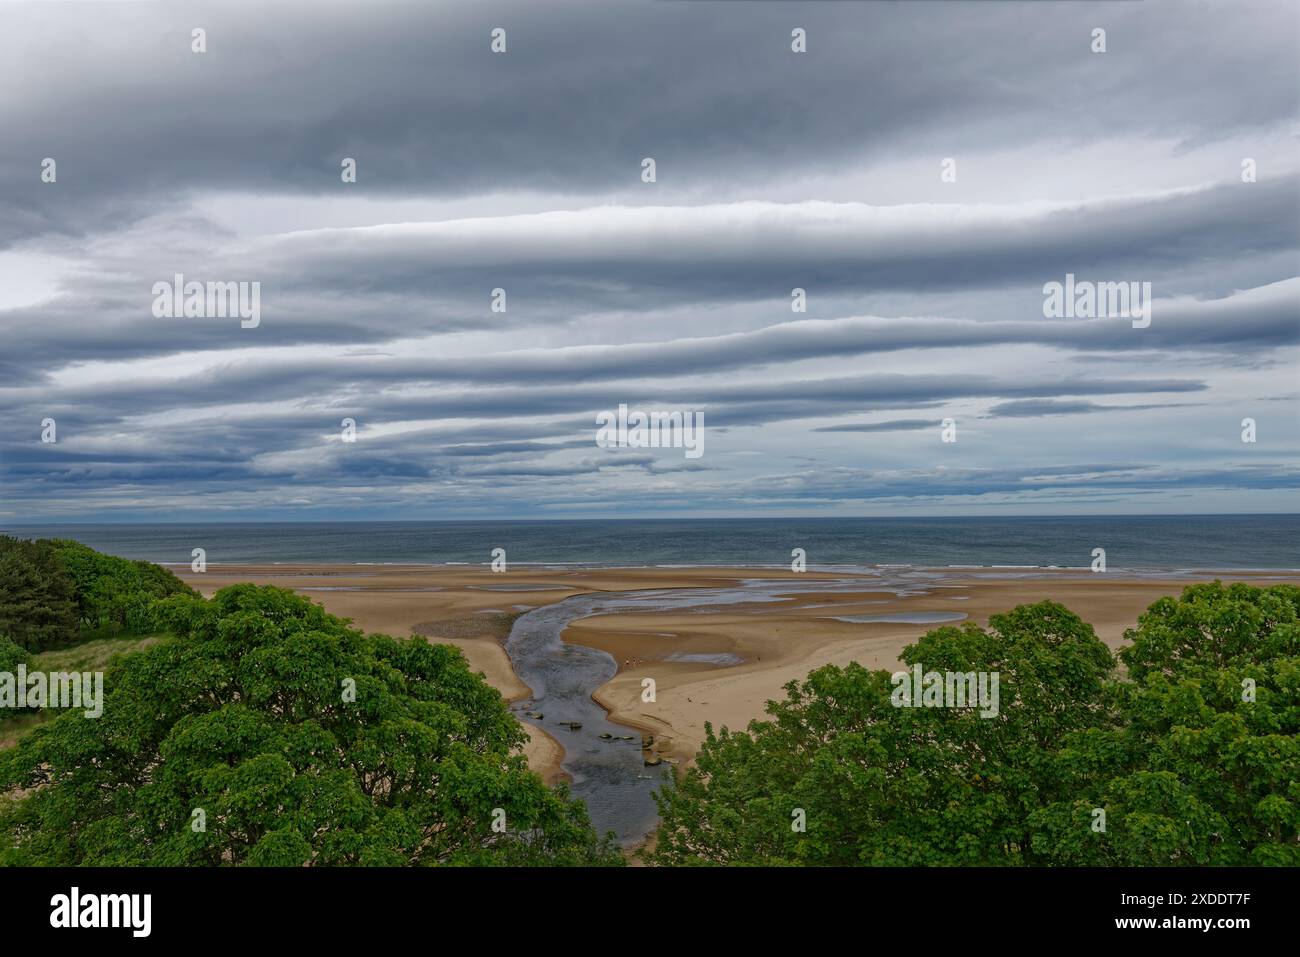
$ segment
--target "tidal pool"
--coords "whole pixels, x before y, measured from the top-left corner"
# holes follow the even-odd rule
[[[963,613],[947,612],[900,612],[875,615],[833,616],[834,620],[853,623],[888,623],[911,624],[933,624],[954,622],[966,619],[967,615]]]

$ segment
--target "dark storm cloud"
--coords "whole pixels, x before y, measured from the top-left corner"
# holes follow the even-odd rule
[[[1169,436],[1177,407],[1201,403],[1235,411],[1256,392],[1278,398],[1300,339],[1300,180],[1286,163],[1262,163],[1258,183],[1239,181],[1235,150],[1292,142],[1300,106],[1294,4],[896,3],[657,3],[556,1],[543,3],[0,5],[0,282],[42,255],[60,260],[53,298],[1,296],[0,385],[0,514],[105,515],[276,507],[441,508],[447,515],[639,506],[711,509],[1014,497],[1132,502],[1146,495],[1295,488],[1295,430],[1267,422],[1258,456],[1238,443],[1204,463],[1205,433]],[[720,441],[705,464],[666,454],[593,449],[594,413],[620,404],[701,409]],[[1045,319],[1041,287],[1072,272],[1081,280],[1152,282],[1153,321]],[[185,278],[262,282],[262,324],[152,316],[153,283]],[[936,179],[939,158],[985,153],[1005,163],[935,201],[897,181]],[[953,405],[988,438],[960,448],[983,463],[916,450]],[[1054,416],[1122,413],[1124,448],[1151,447],[1150,460],[1118,464],[1108,436]],[[811,319],[789,313],[791,288],[808,289]],[[1099,16],[1110,37],[1104,57],[1086,49]],[[58,417],[59,444],[36,441],[44,416]],[[510,52],[490,54],[488,31],[506,26]],[[189,53],[190,28],[207,28],[209,53]],[[899,468],[859,468],[863,445]],[[359,183],[339,182],[342,157],[358,158]],[[659,183],[639,182],[641,157],[657,158]],[[809,54],[790,54],[789,32],[808,29]],[[492,288],[508,289],[509,313],[488,311]],[[341,417],[358,419],[358,443],[339,441]],[[59,160],[58,183],[39,182],[44,156]],[[1174,159],[1218,144],[1201,168]],[[1078,158],[1109,142],[1100,170]]]
[[[776,510],[822,503],[885,501],[923,503],[1004,495],[1029,496],[1028,501],[1046,501],[1041,493],[1068,492],[1067,502],[1125,500],[1107,498],[1106,493],[1123,492],[1125,497],[1146,494],[1172,495],[1183,489],[1198,490],[1216,488],[1258,491],[1294,488],[1295,482],[1290,468],[1281,462],[1231,468],[1167,469],[1145,464],[1117,465],[1101,464],[1034,469],[1016,468],[988,469],[954,468],[889,472],[847,469],[802,472],[738,482],[729,492],[733,499],[766,509]]]
[[[1095,403],[1087,400],[1077,400],[1067,401],[1048,399],[1028,399],[999,403],[991,407],[986,415],[991,418],[1029,418],[1045,416],[1077,414],[1098,412],[1135,411],[1184,407],[1186,403],[1173,404],[1165,403],[1121,405],[1108,405]]]
[[[0,99],[0,242],[52,231],[78,235],[154,213],[192,191],[337,192],[341,157],[360,160],[359,190],[392,195],[446,195],[524,189],[588,194],[636,184],[643,155],[659,159],[662,181],[739,185],[766,179],[771,170],[833,170],[848,156],[883,156],[903,150],[974,150],[1008,141],[1086,142],[1104,135],[1164,137],[1190,145],[1288,121],[1298,112],[1293,11],[1286,3],[1186,4],[862,4],[552,2],[543,3],[196,4],[79,6],[74,24],[50,3],[6,8],[0,54],[24,92]],[[1105,56],[1085,56],[1101,8],[1111,36]],[[57,187],[40,184],[37,164],[48,155],[61,163]],[[208,31],[208,53],[190,53],[190,30],[199,23]],[[808,30],[809,53],[789,53],[791,26]],[[508,53],[489,53],[489,30],[508,29]]]
[[[577,292],[577,283],[614,284],[630,291],[673,289],[680,299],[742,298],[766,288],[781,296],[797,285],[825,292],[982,287],[1061,280],[1066,272],[1108,271],[1101,278],[1153,279],[1196,263],[1296,249],[1300,181],[1288,178],[1095,203],[1001,207],[895,206],[816,202],[787,204],[753,202],[685,207],[606,207],[505,217],[298,232],[258,243],[245,254],[271,282],[305,276],[321,285],[353,285],[358,276],[395,292],[447,288],[449,278],[508,287],[518,280]]]
[[[958,399],[1199,392],[1206,387],[1200,380],[1179,378],[1026,377],[1018,380],[975,375],[883,375],[727,383],[688,381],[679,383],[509,387],[409,396],[368,393],[349,400],[326,401],[333,385],[322,385],[317,414],[312,420],[296,410],[284,416],[265,408],[248,409],[243,416],[257,420],[254,432],[242,435],[247,442],[313,429],[332,428],[339,415],[365,416],[372,421],[397,421],[430,418],[506,418],[583,413],[615,408],[621,403],[649,405],[662,402],[673,408],[707,407],[714,427],[752,425],[792,418],[931,406],[941,401]],[[79,429],[106,426],[157,408],[157,396],[120,386],[73,403],[52,394],[45,403],[29,402],[10,411],[11,418],[35,421],[48,414],[60,418],[67,436]],[[199,441],[211,443],[213,429],[221,430],[221,420],[233,417],[231,410],[200,414],[210,397],[185,395],[178,386],[172,409],[188,404],[196,406],[196,424],[206,424]],[[227,399],[253,396],[242,392]]]
[[[844,424],[815,428],[814,432],[843,433],[866,433],[900,431],[915,431],[933,428],[939,424],[937,420],[919,419],[901,419],[872,423]]]
[[[1292,179],[1157,198],[1037,211],[1009,207],[957,213],[943,208],[883,208],[849,204],[753,204],[682,208],[613,209],[290,234],[220,255],[212,265],[191,250],[168,258],[160,249],[129,265],[134,274],[74,276],[66,296],[0,313],[10,348],[0,365],[11,384],[38,381],[42,373],[78,360],[128,358],[268,345],[378,343],[397,338],[515,324],[563,324],[603,306],[646,310],[721,301],[786,300],[795,286],[821,294],[1030,284],[1023,301],[1038,314],[1011,316],[1022,321],[971,323],[937,318],[790,323],[752,333],[619,348],[594,346],[466,360],[356,357],[330,363],[329,373],[352,382],[419,377],[468,381],[541,377],[600,378],[721,368],[784,359],[912,348],[1031,342],[1080,348],[1263,349],[1295,341],[1300,289],[1294,279],[1203,303],[1180,300],[1158,304],[1162,318],[1140,336],[1122,334],[1121,323],[1050,323],[1041,321],[1041,286],[1071,273],[1094,280],[1152,281],[1156,297],[1168,296],[1157,277],[1215,260],[1296,248],[1300,183]],[[240,329],[237,322],[154,318],[152,284],[172,281],[177,272],[189,279],[235,278],[262,283],[263,321],[256,329]],[[272,358],[280,384],[319,371],[320,360],[293,360]],[[505,287],[514,311],[502,316],[489,312],[489,292]],[[253,365],[226,373],[226,383],[266,374]],[[746,230],[742,248],[727,240],[739,225]]]

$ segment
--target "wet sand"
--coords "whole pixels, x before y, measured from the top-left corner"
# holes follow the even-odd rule
[[[512,702],[528,700],[531,691],[517,676],[503,647],[514,616],[583,593],[695,589],[729,592],[760,578],[778,594],[774,600],[691,604],[662,610],[635,607],[582,618],[563,629],[564,640],[611,654],[618,671],[592,694],[615,721],[656,735],[655,752],[670,762],[689,763],[703,738],[705,722],[737,729],[762,716],[766,700],[783,697],[782,685],[824,664],[856,661],[868,667],[894,669],[902,648],[937,625],[923,619],[960,613],[983,625],[990,614],[1044,599],[1058,600],[1093,625],[1099,637],[1114,649],[1152,601],[1216,574],[1156,576],[1117,572],[884,569],[878,573],[814,572],[795,574],[786,569],[614,569],[514,567],[498,575],[485,568],[436,566],[282,565],[210,566],[203,575],[178,567],[176,572],[204,594],[238,581],[292,588],[367,631],[402,636],[417,633],[461,648],[470,665]],[[526,751],[531,766],[549,780],[563,778],[561,743],[544,730],[526,724],[532,737]],[[1264,585],[1282,580],[1300,584],[1300,575],[1233,572],[1216,577]],[[644,701],[645,678],[654,680],[654,701]],[[860,616],[904,620],[842,621]]]

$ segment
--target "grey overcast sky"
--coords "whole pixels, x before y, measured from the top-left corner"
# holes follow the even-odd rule
[[[655,2],[57,3],[0,1],[0,501],[0,521],[1259,512],[1300,511],[1300,7],[1294,0],[1095,2]],[[595,415],[619,407],[703,412],[706,450],[598,448]],[[260,283],[260,325],[244,329],[237,318],[156,318],[153,285],[174,278]],[[1150,282],[1154,303],[1148,328],[1122,318],[1045,318],[1045,283]],[[807,312],[791,311],[792,288],[807,290]],[[489,309],[496,287],[507,290],[507,312]],[[506,52],[489,49],[494,28],[506,30]],[[342,441],[343,418],[356,419],[357,441]],[[942,442],[940,422],[952,418],[958,441]],[[642,182],[643,158],[655,159],[656,182]],[[806,30],[806,53],[791,50],[794,29]],[[1256,420],[1256,442],[1242,442],[1244,418]],[[346,157],[357,160],[355,184],[340,175]],[[193,29],[206,30],[206,52],[193,52]],[[58,441],[40,441],[51,417]]]

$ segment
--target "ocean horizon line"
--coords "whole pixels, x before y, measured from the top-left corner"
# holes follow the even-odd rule
[[[206,565],[345,564],[480,565],[496,560],[511,568],[540,566],[623,568],[679,567],[778,568],[796,563],[808,568],[877,568],[890,565],[926,568],[997,567],[1038,569],[1092,567],[1161,569],[1284,570],[1300,567],[1300,514],[1275,513],[1173,516],[1073,516],[723,519],[525,520],[120,523],[14,524],[4,531],[29,538],[70,538],[119,557],[179,565],[201,558]]]
[[[1117,513],[1042,513],[998,515],[976,514],[890,515],[664,516],[637,517],[628,516],[505,518],[433,519],[393,518],[301,519],[170,520],[160,521],[138,520],[108,521],[59,520],[29,520],[0,527],[0,534],[11,528],[149,526],[163,527],[176,526],[355,525],[390,525],[413,524],[449,525],[560,523],[584,523],[749,522],[839,522],[843,521],[886,522],[971,520],[982,521],[1121,519],[1157,520],[1175,519],[1299,517],[1298,511],[1241,512]]]
[[[866,570],[957,572],[1091,572],[1089,565],[953,564],[901,563],[882,562],[865,564],[809,564],[805,572],[811,575],[860,572]],[[714,561],[693,563],[641,563],[582,561],[570,562],[537,560],[512,562],[511,567],[536,571],[581,569],[642,571],[652,569],[694,571],[702,569],[718,569],[726,571],[766,571],[789,570],[789,563],[739,563]],[[440,569],[462,568],[468,570],[491,567],[492,562],[445,561],[249,560],[245,561],[207,562],[207,569],[242,567],[354,567]],[[1106,573],[1112,579],[1127,572],[1144,574],[1169,573],[1192,575],[1249,573],[1255,575],[1300,573],[1300,566],[1169,566],[1110,566]],[[187,568],[190,562],[149,560],[165,568]]]

